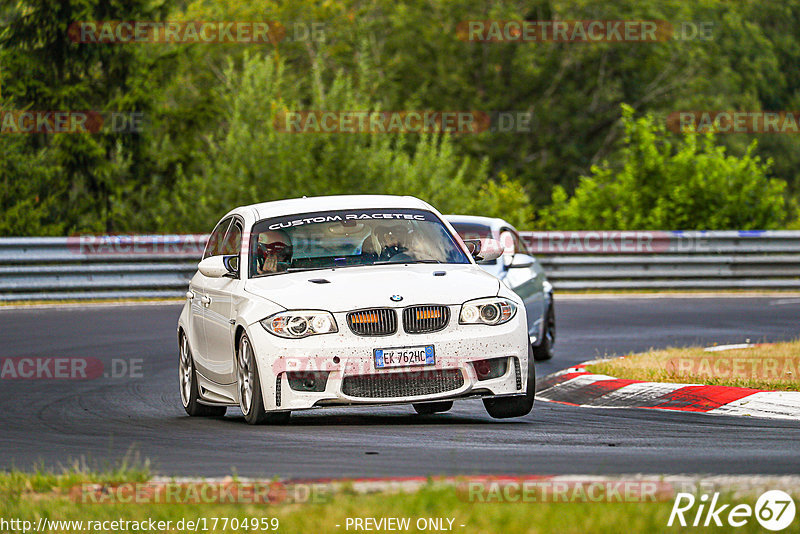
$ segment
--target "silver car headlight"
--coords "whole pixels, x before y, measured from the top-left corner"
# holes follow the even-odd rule
[[[476,324],[497,325],[505,323],[511,320],[516,315],[517,305],[509,299],[499,298],[484,298],[466,302],[462,306],[459,319],[459,324]]]
[[[261,325],[269,332],[279,337],[293,339],[297,339],[320,334],[337,333],[338,329],[334,317],[328,311],[297,310],[280,312],[260,321]]]

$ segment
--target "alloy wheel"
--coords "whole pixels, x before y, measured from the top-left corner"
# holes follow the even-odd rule
[[[242,337],[239,353],[238,375],[238,382],[240,401],[240,406],[243,413],[247,415],[251,408],[253,396],[253,388],[254,378],[252,362],[252,351],[247,337]]]
[[[184,407],[188,406],[191,398],[192,375],[193,369],[192,358],[187,339],[185,335],[182,335],[180,350],[179,372],[181,399]]]

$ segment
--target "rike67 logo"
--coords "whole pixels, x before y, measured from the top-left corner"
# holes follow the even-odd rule
[[[707,527],[713,525],[720,527],[726,525],[736,528],[744,526],[754,517],[759,524],[764,528],[771,531],[780,531],[790,526],[795,518],[796,509],[794,501],[790,495],[780,490],[770,490],[760,496],[753,508],[748,504],[738,504],[734,506],[720,503],[720,494],[715,492],[711,498],[708,494],[702,494],[698,499],[692,493],[677,493],[675,500],[667,525],[671,527],[677,521],[680,526]]]

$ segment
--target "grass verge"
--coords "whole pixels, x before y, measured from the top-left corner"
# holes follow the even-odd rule
[[[346,484],[339,485],[315,503],[279,502],[264,504],[242,503],[220,503],[87,502],[72,491],[76,485],[94,484],[104,496],[113,491],[114,485],[127,481],[143,482],[146,472],[118,470],[110,473],[90,474],[74,471],[56,475],[45,473],[26,474],[18,472],[0,474],[0,521],[22,520],[38,526],[41,517],[51,521],[81,521],[81,525],[48,523],[37,532],[74,532],[101,531],[134,532],[149,531],[140,524],[114,524],[110,521],[165,522],[157,531],[242,532],[345,533],[365,530],[355,529],[352,519],[408,518],[408,528],[395,530],[411,532],[428,531],[444,531],[470,533],[565,533],[678,532],[680,527],[666,527],[673,504],[672,496],[652,502],[623,503],[619,502],[472,502],[465,491],[456,484],[444,485],[431,481],[412,491],[381,490],[362,494]],[[752,517],[746,526],[736,532],[757,532],[760,528]],[[438,520],[439,528],[419,528],[417,521]],[[728,532],[730,526],[702,528],[704,532]],[[732,499],[736,502],[754,506],[755,498]],[[377,527],[369,530],[382,531],[394,530]],[[197,527],[187,526],[186,521],[196,522]]]
[[[710,352],[701,347],[671,348],[623,356],[587,366],[588,371],[624,379],[660,382],[689,383],[730,386],[771,390],[800,391],[800,340],[790,342],[758,345],[747,348]]]

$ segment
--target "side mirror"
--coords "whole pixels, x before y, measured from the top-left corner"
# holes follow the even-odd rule
[[[212,256],[202,260],[198,266],[198,270],[204,275],[210,278],[220,278],[229,275],[237,275],[238,256],[232,255],[227,256]]]
[[[503,248],[500,243],[493,239],[481,239],[479,240],[468,240],[464,241],[470,253],[476,261],[490,261],[499,258],[503,253]]]
[[[474,239],[476,240],[464,240],[464,244],[465,244],[469,253],[474,257],[479,253],[481,245],[480,240]]]
[[[228,276],[229,275],[233,277],[238,277],[239,267],[239,255],[223,255],[223,263],[228,272]]]

